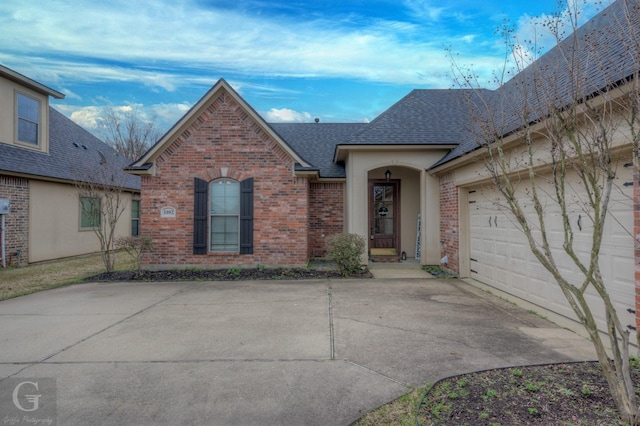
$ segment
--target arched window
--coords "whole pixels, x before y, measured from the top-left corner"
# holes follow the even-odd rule
[[[228,178],[223,178],[212,181],[209,186],[209,196],[210,236],[209,241],[210,247],[210,251],[233,251],[237,252],[239,249],[239,230],[240,208],[240,187],[239,182]]]
[[[193,255],[205,255],[209,252],[235,252],[239,254],[253,254],[253,214],[254,210],[253,195],[254,181],[252,177],[239,182],[228,178],[223,178],[208,182],[196,177],[194,181],[193,236]]]

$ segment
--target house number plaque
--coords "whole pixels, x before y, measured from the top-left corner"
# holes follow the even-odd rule
[[[167,206],[162,208],[160,212],[161,218],[175,218],[176,216],[176,209],[173,207]]]

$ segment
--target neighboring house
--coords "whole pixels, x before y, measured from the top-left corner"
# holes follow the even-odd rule
[[[94,181],[107,172],[112,182],[123,184],[125,199],[125,211],[118,224],[117,231],[119,235],[131,235],[132,226],[137,226],[136,212],[139,195],[140,179],[122,172],[128,161],[107,145],[48,105],[50,96],[61,100],[64,95],[10,69],[0,65],[0,199],[8,199],[11,206],[9,214],[5,218],[5,248],[6,264],[15,266],[19,261],[23,264],[101,251],[100,245],[92,227],[91,219],[81,208],[82,199],[75,184],[82,181]]]
[[[414,90],[370,123],[320,123],[290,124],[268,123],[224,80],[220,80],[147,153],[129,167],[128,172],[142,176],[141,225],[156,245],[143,261],[150,268],[199,266],[214,267],[271,265],[305,266],[310,258],[326,256],[326,243],[331,236],[343,231],[363,236],[368,241],[367,256],[373,261],[398,260],[403,253],[424,265],[437,264],[446,256],[450,269],[566,316],[573,317],[558,287],[528,251],[524,238],[506,212],[494,206],[499,197],[478,157],[484,152],[473,135],[469,98],[479,94],[497,100],[501,94],[516,95],[515,85],[530,78],[531,67],[496,91],[438,90]],[[632,168],[618,168],[621,192],[616,194],[601,255],[602,269],[625,325],[636,326],[635,316],[626,309],[636,310],[635,267],[639,259],[634,252],[634,213]],[[619,68],[621,80],[637,72],[637,61],[629,65],[619,61],[627,46],[620,42],[627,32],[619,15],[623,2],[619,0],[583,27],[582,31],[610,28],[600,32],[602,52],[610,52],[610,62]],[[536,67],[558,73],[558,88],[567,84],[562,75],[568,70],[556,67],[563,46],[555,48],[536,62]],[[621,140],[619,152],[624,163],[631,162],[631,144]],[[520,123],[514,120],[504,133],[516,135]],[[494,112],[513,118],[496,102]],[[595,90],[603,88],[595,76],[591,86]],[[601,65],[584,60],[588,67]],[[512,146],[523,143],[515,137]],[[601,326],[603,312],[598,312]]]

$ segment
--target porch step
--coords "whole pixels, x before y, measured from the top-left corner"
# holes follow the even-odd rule
[[[398,256],[375,256],[373,255],[369,257],[372,262],[385,263],[396,263],[400,262],[400,260]]]
[[[397,256],[397,252],[396,248],[371,248],[370,251],[371,256]]]

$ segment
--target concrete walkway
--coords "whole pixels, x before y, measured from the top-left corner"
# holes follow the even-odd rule
[[[368,268],[375,279],[386,279],[393,278],[397,279],[406,278],[433,278],[430,274],[423,270],[419,262],[414,260],[409,260],[405,261],[402,261],[398,263],[376,262],[369,262]]]
[[[345,425],[415,387],[447,376],[481,369],[594,358],[588,341],[539,317],[456,280],[379,278],[374,280],[223,282],[179,283],[117,283],[76,285],[0,302],[0,398],[9,398],[17,379],[56,379],[58,424],[215,425]]]

